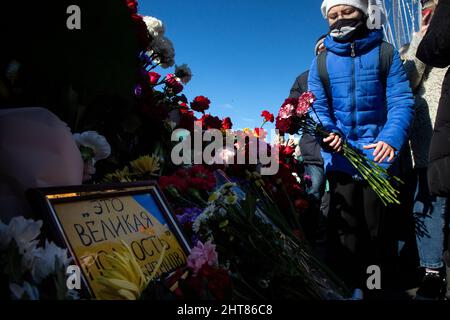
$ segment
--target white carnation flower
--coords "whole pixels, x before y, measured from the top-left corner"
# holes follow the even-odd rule
[[[149,33],[153,39],[156,39],[163,36],[165,32],[165,29],[163,23],[159,19],[149,16],[145,16],[144,15],[143,20],[147,26]]]
[[[11,220],[7,231],[10,235],[11,238],[15,240],[19,250],[19,253],[23,255],[33,250],[37,243],[36,238],[40,235],[40,231],[43,223],[42,221],[35,221],[31,219],[26,219],[22,216],[18,216],[20,217],[15,217]]]
[[[78,133],[74,134],[73,136],[78,146],[78,147],[83,146],[92,149],[94,156],[94,160],[97,161],[108,158],[111,153],[111,148],[108,142],[105,137],[101,135],[94,131],[87,131],[80,134]]]
[[[219,164],[231,164],[235,161],[234,160],[236,153],[234,149],[235,148],[231,148],[227,147],[225,148],[221,148],[216,154],[214,159],[214,163]]]
[[[194,222],[192,226],[192,228],[193,232],[198,233],[200,229],[202,222],[200,218],[199,220],[199,216]]]
[[[192,72],[190,68],[189,68],[187,64],[183,64],[179,66],[175,66],[175,75],[179,78],[180,78],[182,83],[186,84],[191,81],[192,77]]]
[[[46,241],[45,248],[42,247],[35,250],[34,254],[34,258],[31,271],[32,276],[35,282],[39,283],[43,280],[48,276],[56,271],[56,262],[57,260],[62,267],[67,267],[72,259],[67,257],[67,250],[59,247],[55,243]]]
[[[173,44],[168,38],[164,37],[160,37],[155,40],[152,44],[152,50],[150,51],[152,54],[156,54],[157,57],[153,60],[157,63],[160,63],[162,68],[166,69],[173,66],[175,63],[175,52]]]

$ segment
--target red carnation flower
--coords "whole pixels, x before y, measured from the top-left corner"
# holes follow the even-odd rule
[[[139,47],[142,51],[147,50],[148,47],[150,43],[150,34],[149,34],[147,26],[143,20],[142,16],[138,15],[140,14],[133,13],[131,16],[133,21],[135,24],[136,35],[137,37]]]
[[[175,175],[176,176],[164,176],[160,177],[159,182],[160,187],[164,190],[172,189],[172,188],[176,189],[179,193],[184,193],[187,189],[187,182],[183,179]]]
[[[227,117],[222,120],[222,129],[224,130],[228,130],[232,129],[233,124],[232,123],[230,117]]]
[[[196,165],[191,168],[188,172],[189,178],[189,185],[193,188],[199,190],[211,191],[216,186],[216,180],[212,172],[201,165]]]
[[[161,76],[161,75],[155,72],[150,72],[148,73],[149,81],[150,85],[156,85],[158,82]]]
[[[183,85],[181,84],[181,80],[178,78],[173,74],[168,74],[165,79],[166,84],[169,89],[171,89],[174,94],[177,94],[183,91]]]
[[[309,208],[309,202],[307,200],[303,199],[297,199],[294,204],[296,209],[301,212]]]
[[[315,95],[311,92],[310,93],[309,91],[304,93],[300,96],[299,100],[303,100],[309,103],[310,105],[314,103],[316,99]]]
[[[276,120],[276,129],[277,129],[282,133],[286,133],[295,134],[295,133],[292,127],[293,127],[293,122],[292,118],[283,118],[277,117]]]
[[[279,145],[279,154],[284,156],[286,157],[290,157],[294,154],[295,150],[296,149],[290,146],[287,146]]]
[[[296,108],[298,104],[298,99],[292,98],[287,98],[281,107],[279,111],[278,117],[282,119],[286,119],[291,117],[295,115],[294,114]]]
[[[267,110],[263,110],[265,111],[262,111],[261,115],[264,119],[265,122],[269,122],[273,123],[274,121],[274,115],[268,111]]]
[[[178,104],[180,106],[180,110],[183,110],[187,111],[188,110],[188,106],[187,103],[183,102],[184,101],[179,101]],[[184,111],[180,111],[182,112]]]
[[[314,102],[315,101],[315,97],[313,94],[309,92],[304,92],[298,100],[298,104],[296,109],[295,112],[298,117],[304,117],[308,112],[311,106]]]
[[[211,101],[206,97],[202,96],[197,96],[191,103],[191,108],[195,111],[199,112],[203,112],[208,109],[209,109]]]
[[[210,115],[211,114],[206,114],[201,117],[202,124],[204,129],[221,129],[222,123],[222,122],[218,117]]]
[[[180,108],[180,121],[178,125],[178,129],[179,128],[185,129],[189,131],[193,134],[195,121],[199,120],[194,116],[194,112],[186,108]]]
[[[206,264],[199,270],[199,275],[203,278],[207,279],[208,287],[209,291],[215,299],[219,300],[230,299],[232,292],[232,283],[231,278],[227,270],[220,268],[215,268]]]
[[[232,294],[232,281],[230,276],[227,270],[210,266],[205,263],[199,271],[197,275],[193,275],[189,277],[183,281],[184,286],[190,288],[197,295],[198,299],[206,299],[211,296],[215,299],[218,300],[230,299]]]
[[[129,9],[132,12],[130,13],[136,14],[138,9],[138,5],[136,0],[126,0],[127,5]]]

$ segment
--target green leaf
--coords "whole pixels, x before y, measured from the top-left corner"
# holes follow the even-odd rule
[[[226,220],[222,221],[219,225],[219,228],[222,229],[226,227],[227,225],[228,227],[229,221],[230,220]]]
[[[87,161],[92,159],[95,156],[94,151],[92,148],[81,145],[79,148],[83,159],[83,161]]]
[[[252,222],[256,211],[256,199],[255,195],[251,192],[250,191],[246,193],[245,201],[244,199],[241,203],[242,211],[242,212],[246,218],[249,222]]]

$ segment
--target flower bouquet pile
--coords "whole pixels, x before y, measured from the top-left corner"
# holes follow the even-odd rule
[[[157,280],[154,274],[147,278],[139,268],[134,255],[125,244],[122,249],[104,257],[107,267],[100,280],[103,290],[101,299],[187,298],[216,299],[341,299],[348,295],[346,289],[332,273],[314,257],[302,231],[301,215],[308,207],[306,188],[307,179],[303,174],[295,144],[290,142],[271,145],[265,142],[266,134],[263,128],[265,123],[274,122],[274,116],[266,110],[262,112],[263,122],[260,128],[232,131],[232,120],[228,117],[221,118],[207,113],[212,102],[202,94],[189,101],[182,91],[193,75],[186,65],[177,66],[174,71],[164,76],[158,72],[158,68],[167,69],[175,65],[175,54],[172,43],[165,37],[164,26],[157,18],[139,16],[136,1],[126,0],[131,20],[134,24],[140,52],[136,52],[139,63],[132,102],[109,100],[98,102],[94,109],[81,107],[74,130],[86,132],[74,135],[85,163],[85,181],[90,183],[107,182],[116,183],[147,180],[158,180],[193,248],[186,267],[177,270],[165,281]],[[1,249],[6,258],[2,260],[16,298],[37,298],[35,287],[42,282],[56,278],[57,297],[66,297],[69,293],[60,286],[66,254],[48,242],[43,248],[37,247],[35,226],[30,234],[21,229],[27,237],[23,242],[18,233],[4,232],[12,227],[0,226],[1,244],[6,243]],[[201,130],[216,129],[225,142],[231,133],[236,137],[233,150],[224,149],[216,155],[224,160],[223,164],[183,166],[171,162],[172,134],[177,128],[193,134],[195,121],[200,121]],[[260,147],[260,141],[266,149],[280,154],[276,159],[279,169],[273,176],[261,176],[257,170],[264,166],[259,162],[235,165],[226,161]],[[321,131],[304,112],[302,118],[296,115],[299,103],[295,101],[280,112],[277,122],[292,131],[302,128],[316,132]],[[20,275],[11,274],[12,270],[22,270]],[[242,136],[252,136],[250,140],[241,140]],[[158,265],[165,258],[162,253]],[[354,155],[355,161],[361,159]]]
[[[228,182],[211,194],[207,207],[195,218],[192,228],[199,238],[209,243],[213,242],[216,246],[219,264],[228,271],[233,284],[232,297],[239,299],[342,299],[348,295],[345,288],[311,253],[307,244],[296,237],[289,228],[285,228],[288,224],[273,203],[267,198],[257,198],[251,186],[243,190],[237,184]]]

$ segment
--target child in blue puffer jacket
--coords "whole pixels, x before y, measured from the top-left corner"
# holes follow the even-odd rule
[[[331,134],[323,140],[324,148],[322,153],[325,163],[325,168],[330,185],[329,240],[329,264],[353,289],[366,289],[367,271],[368,266],[375,265],[381,267],[382,275],[387,270],[395,251],[395,241],[387,235],[392,234],[391,225],[386,222],[386,209],[372,189],[361,178],[346,159],[340,154],[343,140],[357,148],[369,158],[388,168],[395,162],[396,158],[407,138],[413,117],[413,95],[403,65],[397,52],[393,51],[387,71],[383,70],[386,64],[382,64],[383,56],[383,32],[379,29],[368,29],[368,11],[382,14],[381,10],[373,11],[367,0],[325,0],[322,5],[322,12],[330,26],[330,32],[324,43],[326,47],[325,66],[321,68],[317,57],[312,64],[307,85],[317,98],[314,107],[320,121]]]

